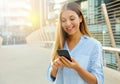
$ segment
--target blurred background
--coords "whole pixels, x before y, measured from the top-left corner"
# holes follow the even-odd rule
[[[20,44],[24,44],[26,43],[25,38],[27,36],[32,32],[35,31],[35,30],[40,28],[40,12],[41,14],[40,5],[40,1],[38,0],[0,0],[0,35],[3,39],[2,45],[11,45]]]
[[[118,0],[59,0],[61,1],[55,0],[14,0],[0,0],[0,36],[2,37],[3,41],[2,40],[2,45],[10,45],[21,44],[25,44],[26,42],[26,37],[27,37],[35,31],[40,29],[50,33],[55,31],[56,27],[57,19],[61,5],[66,2],[71,1],[77,2],[80,6],[83,12],[90,31],[95,34],[95,33],[100,34],[106,34],[108,31],[106,27],[107,27],[105,23],[105,19],[104,15],[102,11],[101,4],[105,3],[107,8],[108,16],[111,22],[111,26],[114,34],[117,45],[119,48],[120,42],[119,37],[118,37],[120,30],[120,9],[119,11],[120,3],[119,5],[120,1]],[[102,38],[102,39],[97,39],[99,40],[105,45],[109,45],[111,43],[105,43],[108,41],[103,42],[103,38],[105,36],[101,35],[101,37],[97,37],[97,35],[94,36],[97,38]],[[37,39],[40,40],[40,38]]]
[[[50,83],[43,79],[45,74],[43,74],[47,68],[48,65],[50,60],[50,53],[54,42],[55,32],[57,24],[57,20],[58,16],[61,6],[62,5],[66,2],[74,2],[78,3],[84,15],[84,17],[87,23],[88,28],[92,34],[93,37],[100,41],[103,46],[103,60],[105,76],[105,84],[119,84],[120,82],[120,78],[119,80],[120,74],[120,22],[120,0],[0,0],[0,69],[1,67],[0,73],[0,77],[4,80],[0,80],[0,84],[8,84],[8,82],[12,84],[25,84],[29,83],[25,81],[28,80],[32,80],[31,84],[36,81],[36,84],[44,81],[45,82],[44,84]],[[16,81],[20,81],[22,80],[18,80],[19,79],[26,76],[26,80],[23,80],[22,79],[23,82],[18,82],[16,83],[13,79],[17,77]],[[11,72],[14,74],[13,78],[9,77],[9,76]],[[41,72],[40,66],[42,65],[43,69]],[[7,68],[5,67],[11,67],[11,66],[15,68]],[[17,69],[16,70],[15,74],[13,69]],[[42,75],[37,76],[40,72]],[[33,68],[36,72],[32,72]],[[27,70],[31,70],[28,74]],[[30,79],[30,74],[33,78]],[[38,80],[34,79],[36,76]],[[26,70],[27,74],[23,71]],[[20,73],[24,74],[23,77]],[[27,66],[26,63],[30,63]],[[32,74],[37,74],[34,76]],[[40,79],[42,81],[37,81]],[[19,61],[21,65],[19,65]],[[33,62],[33,66],[31,63]],[[9,79],[11,78],[11,82]],[[3,82],[5,81],[9,81],[7,82]],[[34,65],[35,62],[36,65]]]

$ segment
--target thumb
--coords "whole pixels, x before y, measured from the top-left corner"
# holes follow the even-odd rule
[[[72,62],[75,62],[76,61],[72,56],[71,58]]]

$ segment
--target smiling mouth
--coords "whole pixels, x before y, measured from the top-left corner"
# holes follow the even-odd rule
[[[67,27],[66,29],[69,31],[73,29],[73,27]]]

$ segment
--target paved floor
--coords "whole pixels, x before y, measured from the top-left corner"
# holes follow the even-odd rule
[[[38,46],[19,45],[17,46],[5,46],[0,48],[0,84],[53,84],[46,80],[45,74],[46,76],[46,72],[50,59],[50,51],[49,49],[41,48]],[[106,68],[104,69],[108,71],[105,71],[105,84],[120,84],[120,79],[119,81],[120,75],[118,79],[116,76],[115,80],[116,79],[115,81],[110,78],[114,77],[113,78],[120,72],[111,72],[112,71]],[[111,75],[112,74],[114,74],[114,75],[115,76]],[[113,73],[117,73],[115,74]]]
[[[42,49],[38,47],[30,47],[26,45],[21,45],[23,46],[14,46],[4,47],[0,48],[0,84],[50,84],[46,79],[46,77],[45,77],[48,64],[49,64],[49,60],[48,59],[50,55],[50,51],[46,49]]]

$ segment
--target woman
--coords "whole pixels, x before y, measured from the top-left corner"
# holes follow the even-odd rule
[[[96,40],[92,38],[88,30],[82,13],[80,9],[78,4],[71,2],[70,3],[64,4],[61,10],[59,18],[59,24],[57,30],[56,36],[55,43],[53,50],[52,56],[52,60],[48,69],[47,74],[47,78],[53,82],[55,81],[56,84],[104,84],[103,68],[102,63],[102,47],[100,43]],[[72,61],[72,62],[68,60],[65,57],[61,56],[57,56],[59,55],[55,52],[59,49],[64,49],[69,51]]]

